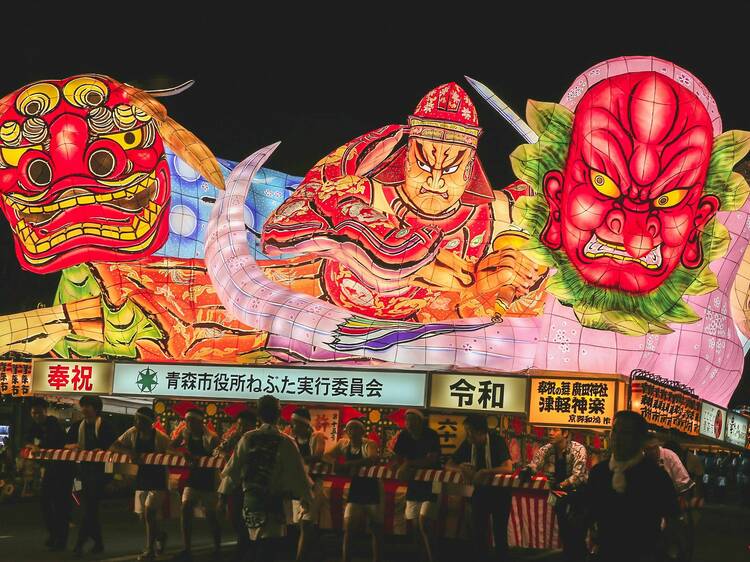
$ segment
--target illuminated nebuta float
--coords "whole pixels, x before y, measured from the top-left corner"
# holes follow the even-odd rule
[[[262,237],[267,252],[296,252],[287,269],[309,266],[306,284],[295,274],[273,281],[257,264],[247,244],[242,207],[250,181],[277,145],[261,149],[234,168],[214,209],[206,241],[207,268],[223,305],[240,323],[269,332],[268,349],[309,360],[370,358],[401,364],[517,371],[533,367],[566,371],[627,373],[639,367],[692,386],[703,398],[725,405],[739,380],[744,357],[732,320],[728,295],[747,244],[747,182],[732,169],[749,151],[747,132],[724,131],[716,105],[707,88],[689,72],[669,62],[650,57],[624,57],[597,64],[576,79],[559,104],[528,102],[527,119],[539,140],[519,147],[511,156],[514,172],[530,190],[511,205],[523,184],[496,195],[483,189],[483,174],[475,152],[479,131],[473,107],[454,84],[440,87],[423,99],[406,127],[393,124],[362,136],[320,160],[293,194],[266,223]],[[461,215],[486,216],[487,227],[472,223]]]
[[[444,368],[461,367],[513,372],[530,368],[622,374],[641,368],[692,386],[702,398],[726,405],[739,378],[744,357],[730,310],[746,342],[750,274],[736,274],[747,245],[747,183],[733,168],[748,152],[746,132],[723,131],[715,101],[690,72],[654,57],[628,57],[597,64],[576,79],[559,104],[530,102],[527,112],[529,143],[516,148],[510,160],[519,181],[504,189],[491,189],[476,152],[481,132],[472,100],[456,83],[440,86],[423,97],[406,125],[385,125],[329,153],[303,179],[260,168],[275,147],[262,149],[240,164],[217,160],[195,136],[170,118],[156,97],[170,92],[146,92],[97,74],[31,83],[0,99],[0,208],[10,225],[20,266],[37,273],[63,272],[53,306],[0,317],[0,351],[70,357],[225,363],[301,360],[354,362],[364,360]],[[731,307],[728,295],[736,277]]]

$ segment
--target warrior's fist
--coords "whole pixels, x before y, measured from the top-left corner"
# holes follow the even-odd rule
[[[433,261],[419,270],[412,276],[411,281],[414,285],[434,290],[458,292],[464,291],[474,283],[474,265],[447,250],[440,249]]]
[[[525,295],[545,271],[544,267],[540,266],[524,255],[520,249],[527,238],[521,234],[510,233],[500,236],[493,246],[494,251],[486,256],[476,266],[476,292],[481,300],[495,299],[499,301],[507,308],[515,300]]]

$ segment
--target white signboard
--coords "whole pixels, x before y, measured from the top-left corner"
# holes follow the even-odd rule
[[[265,394],[271,394],[283,401],[306,403],[347,404],[372,404],[396,406],[425,407],[426,373],[393,371],[343,369],[321,369],[277,367],[191,365],[148,363],[115,363],[113,394],[179,398],[242,400],[254,400]]]
[[[727,416],[725,440],[729,443],[742,447],[746,446],[748,427],[748,418],[734,412],[728,412]]]
[[[724,440],[727,412],[723,409],[703,401],[701,411],[700,434],[707,437],[720,440]]]

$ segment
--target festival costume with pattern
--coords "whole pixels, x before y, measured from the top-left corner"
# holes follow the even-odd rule
[[[481,133],[473,103],[455,82],[437,87],[421,100],[407,126],[387,125],[359,137],[337,149],[313,166],[293,195],[286,200],[267,221],[262,232],[262,247],[268,256],[295,251],[325,259],[298,258],[294,267],[296,274],[276,275],[268,267],[264,271],[272,280],[292,279],[291,287],[324,298],[357,314],[384,319],[437,319],[494,313],[497,286],[485,289],[490,296],[477,294],[476,272],[479,261],[492,252],[525,239],[517,231],[503,243],[498,239],[499,231],[509,227],[512,195],[507,192],[493,193],[475,150]],[[407,176],[421,173],[416,166],[431,174],[415,193],[407,193]],[[451,150],[455,150],[441,162],[426,163],[430,156],[421,151],[432,149],[434,159]],[[453,193],[445,178],[463,172]],[[447,201],[436,213],[429,197]],[[519,194],[526,187],[519,181],[510,188]],[[517,291],[523,295],[532,283],[522,288]],[[446,276],[446,268],[459,273]],[[406,134],[410,143],[400,142]],[[412,145],[418,154],[411,157]]]

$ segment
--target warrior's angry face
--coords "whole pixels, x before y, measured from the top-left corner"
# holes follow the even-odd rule
[[[432,216],[439,215],[456,206],[462,196],[470,180],[475,154],[475,149],[458,143],[438,142],[420,138],[413,138],[408,141],[405,175],[404,190],[407,197],[414,207],[423,213]]]
[[[0,206],[14,233],[17,254],[23,268],[40,273],[52,272],[85,261],[124,261],[150,254],[162,245],[168,233],[166,219],[170,190],[169,173],[162,140],[151,116],[133,105],[120,84],[103,76],[80,76],[69,79],[36,83],[13,93],[0,103],[0,164]]]
[[[586,282],[593,285],[635,293],[647,293],[660,286],[680,264],[691,270],[703,264],[701,237],[703,228],[714,216],[720,206],[717,197],[703,194],[712,146],[712,125],[707,111],[695,95],[676,83],[656,73],[643,72],[627,74],[602,81],[586,93],[576,110],[568,159],[564,170],[548,172],[544,178],[544,191],[551,213],[542,235],[542,242],[551,249],[563,249],[571,263]]]

